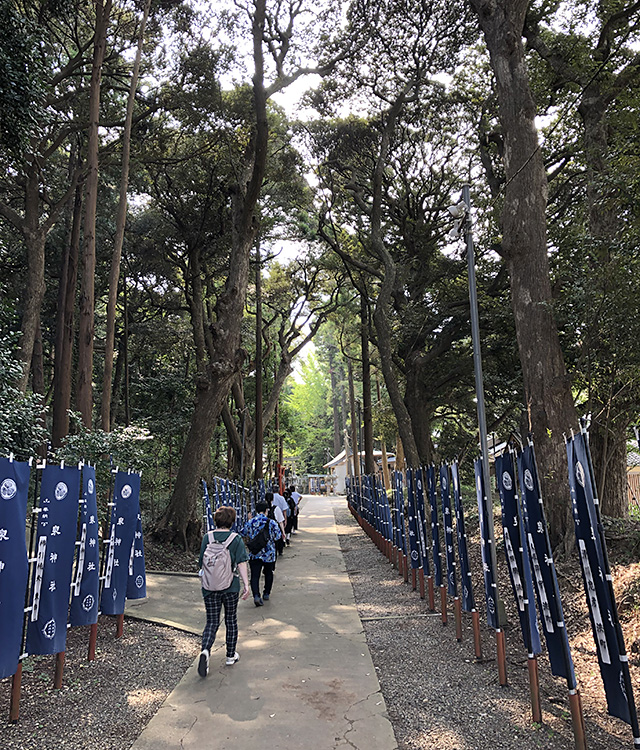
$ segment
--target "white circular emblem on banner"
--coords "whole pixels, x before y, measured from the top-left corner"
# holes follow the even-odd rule
[[[135,585],[136,583],[137,588],[142,588],[144,584],[144,579],[142,575],[138,575],[135,580]]]
[[[51,640],[55,637],[57,628],[55,620],[51,618],[44,626],[42,631],[45,638]]]
[[[95,598],[92,594],[88,594],[84,599],[82,603],[82,608],[88,613],[93,607],[95,602]]]
[[[94,481],[91,479],[89,479],[87,485],[88,492],[89,494],[93,494],[95,485],[94,486]]]
[[[117,589],[114,588],[113,590],[112,597],[114,601],[116,600],[117,596]]]
[[[502,480],[504,488],[508,491],[510,491],[511,490],[513,485],[511,475],[506,471],[504,471],[502,476]]]
[[[533,477],[529,469],[525,469],[524,476],[524,482],[525,486],[529,491],[533,491],[534,489]]]
[[[0,486],[0,496],[5,500],[9,500],[13,498],[17,493],[17,486],[15,481],[10,478],[5,478]]]
[[[417,551],[415,550],[414,549],[411,553],[411,559],[415,561],[417,561],[419,556]]]
[[[584,488],[585,486],[585,473],[582,464],[578,461],[576,464],[575,474],[576,472],[576,478],[579,484]]]
[[[130,497],[132,493],[132,489],[130,485],[127,484],[122,487],[121,494],[122,498],[126,499]]]
[[[68,493],[68,489],[67,485],[63,482],[59,482],[55,488],[54,493],[56,500],[61,501],[66,497]]]
[[[495,609],[495,605],[494,601],[492,597],[487,598],[487,604],[489,612],[494,615]]]

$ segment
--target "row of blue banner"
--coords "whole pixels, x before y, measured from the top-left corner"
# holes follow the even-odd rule
[[[101,581],[100,540],[96,491],[96,469],[89,465],[69,467],[48,464],[35,476],[39,483],[39,502],[32,515],[30,550],[26,541],[27,510],[31,464],[0,457],[0,644],[0,678],[14,674],[19,662],[24,639],[24,654],[53,654],[65,651],[67,626],[91,625],[97,622],[99,610],[106,614],[123,614],[125,600],[146,597],[146,582],[141,518],[139,504],[140,474],[116,471],[105,568]],[[29,581],[30,561],[33,573]]]
[[[379,479],[365,475],[359,481],[349,480],[349,502],[354,512],[410,559],[413,569],[421,568],[426,576],[432,576],[436,586],[446,586],[449,596],[458,597],[458,565],[460,574],[462,608],[468,612],[475,610],[457,462],[440,466],[439,472],[431,466],[394,473],[390,498]],[[570,691],[575,691],[577,686],[545,515],[533,445],[530,441],[519,453],[511,447],[495,459],[496,481],[501,503],[503,538],[508,570],[524,643],[530,658],[542,652],[538,616],[547,647],[552,673],[565,678]],[[587,601],[600,669],[606,693],[609,713],[631,724],[637,738],[637,720],[624,642],[617,615],[586,432],[582,431],[567,442],[569,482],[576,537]],[[484,486],[481,458],[474,464],[487,621],[495,629],[500,628],[496,570],[490,548],[493,543],[491,501]],[[439,480],[440,509],[437,500],[437,480]],[[405,506],[408,514],[406,529],[404,521]],[[444,555],[441,550],[441,535],[444,543]],[[403,487],[406,481],[406,499]]]

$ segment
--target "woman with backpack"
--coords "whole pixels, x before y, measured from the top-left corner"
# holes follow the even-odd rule
[[[249,566],[251,570],[251,587],[255,606],[263,606],[263,602],[269,600],[273,583],[276,557],[275,541],[282,539],[282,523],[278,524],[266,515],[270,493],[265,494],[266,501],[258,501],[255,506],[256,515],[245,524],[242,533],[246,540],[250,555],[249,560]],[[264,592],[262,597],[260,593],[260,586],[261,574],[264,569]]]
[[[216,529],[205,534],[202,543],[200,555],[200,564],[202,571],[202,589],[207,619],[202,638],[202,648],[198,665],[198,672],[201,677],[206,677],[209,671],[210,652],[220,623],[221,610],[224,605],[226,630],[226,666],[232,666],[239,658],[236,646],[238,637],[237,608],[240,595],[240,578],[243,585],[242,599],[247,600],[249,593],[247,565],[248,555],[242,536],[230,530],[236,519],[236,512],[233,507],[222,506],[215,511],[213,518]]]

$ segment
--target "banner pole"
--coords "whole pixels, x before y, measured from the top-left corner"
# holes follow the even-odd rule
[[[479,612],[474,608],[471,613],[472,615],[472,622],[474,637],[474,644],[475,656],[477,661],[482,661],[483,658],[481,640]]]
[[[429,604],[428,604],[430,612],[435,612],[435,593],[433,576],[431,575],[427,577],[428,591],[428,600]]]
[[[537,658],[533,653],[528,653],[528,669],[530,688],[532,712],[532,718],[535,723],[542,723],[542,716],[540,696],[538,667]]]
[[[445,585],[441,585],[440,588],[441,614],[442,625],[446,626],[448,621],[447,614],[447,594]]]
[[[496,628],[496,642],[499,678],[499,684],[502,686],[508,686],[506,664],[506,647],[504,631],[500,628]]]
[[[32,585],[32,572],[35,538],[39,510],[38,505],[38,466],[36,461],[36,469],[34,477],[34,497],[31,515],[31,524],[28,557],[28,564],[27,583],[25,594],[20,657],[17,669],[12,678],[9,723],[14,724],[18,722],[19,717],[23,664],[23,659],[26,658],[25,649],[30,594]],[[30,457],[29,462],[31,466],[33,461]]]
[[[605,569],[605,579],[612,604],[612,615],[620,657],[622,672],[634,741],[634,746],[640,746],[640,729],[633,691],[633,685],[631,679],[623,632],[620,623],[615,597],[606,541],[602,523],[599,499],[595,496],[594,500],[597,522],[597,532],[600,537]],[[581,431],[585,437],[586,455],[594,489],[597,493],[595,475],[584,417],[580,419]]]

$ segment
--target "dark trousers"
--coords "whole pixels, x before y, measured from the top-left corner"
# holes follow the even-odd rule
[[[285,532],[288,536],[291,532],[294,527],[294,522],[295,516],[292,514],[287,517],[285,528]]]
[[[275,566],[275,562],[265,562],[257,558],[251,558],[249,562],[251,577],[250,581],[252,593],[254,597],[260,597],[260,580],[262,571],[264,570],[264,594],[270,594],[272,589]]]
[[[226,630],[226,654],[229,658],[234,656],[238,637],[237,612],[239,592],[212,592],[204,598],[207,620],[202,637],[202,649],[211,650],[220,622],[221,609],[224,605]]]
[[[298,512],[299,510],[297,506],[294,514],[293,517],[293,530],[298,530]]]

